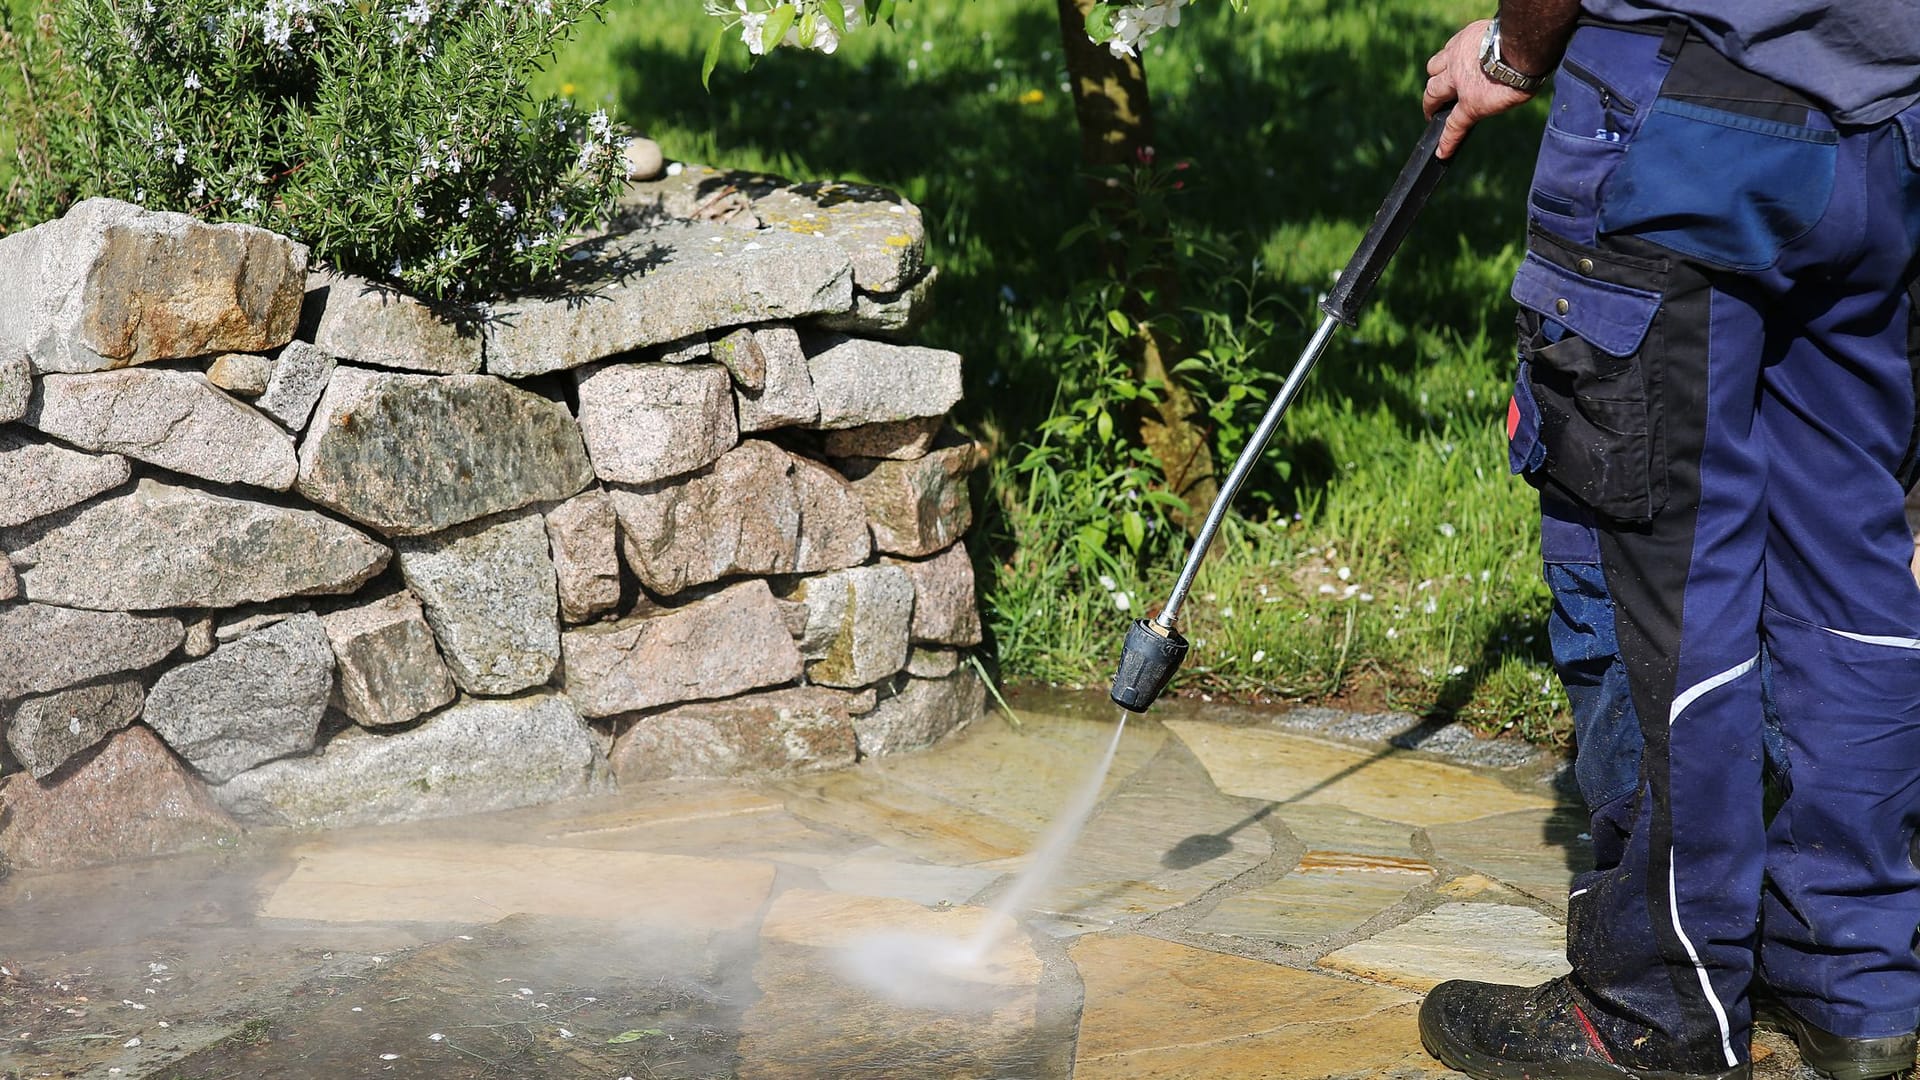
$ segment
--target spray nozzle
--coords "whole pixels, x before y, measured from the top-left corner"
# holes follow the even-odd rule
[[[1121,659],[1111,685],[1110,697],[1117,705],[1131,712],[1143,713],[1150,707],[1164,689],[1187,655],[1189,643],[1177,630],[1154,619],[1139,619],[1132,624],[1125,638]]]

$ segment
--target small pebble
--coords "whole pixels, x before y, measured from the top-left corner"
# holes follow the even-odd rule
[[[660,176],[665,168],[663,153],[657,143],[650,139],[636,137],[627,142],[624,150],[628,179],[638,181],[652,180]]]

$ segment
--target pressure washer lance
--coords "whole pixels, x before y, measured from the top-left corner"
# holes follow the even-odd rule
[[[1178,615],[1219,526],[1239,488],[1256,463],[1302,383],[1327,346],[1337,325],[1355,328],[1360,309],[1446,170],[1446,161],[1434,155],[1451,105],[1434,116],[1350,261],[1319,306],[1325,316],[1229,474],[1212,505],[1167,602],[1156,617],[1135,620],[1125,637],[1120,663],[1111,683],[1110,697],[1119,707],[1143,714],[1158,697],[1189,652],[1189,641],[1176,630]]]

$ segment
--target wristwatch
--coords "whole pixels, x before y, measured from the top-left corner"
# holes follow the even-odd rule
[[[1547,75],[1529,75],[1511,66],[1502,58],[1500,46],[1501,40],[1499,17],[1491,20],[1483,38],[1480,59],[1480,67],[1486,76],[1504,85],[1528,94],[1535,93],[1547,80]]]

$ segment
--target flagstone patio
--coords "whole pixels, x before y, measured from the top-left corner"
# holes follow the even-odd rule
[[[964,1078],[1395,1080],[1450,1076],[1421,1050],[1414,1022],[1421,992],[1446,977],[1534,982],[1561,972],[1565,885],[1587,855],[1579,821],[1544,755],[1502,754],[1503,769],[1433,753],[1338,736],[1357,727],[1324,710],[1286,715],[1172,700],[1128,724],[1096,811],[1062,869],[1018,923],[992,910],[1050,821],[1107,747],[1115,712],[1099,694],[1028,691],[1014,696],[1019,726],[996,714],[928,753],[868,761],[853,769],[750,782],[666,782],[539,810],[321,835],[260,834],[243,849],[0,881],[0,1077],[318,1078]],[[985,961],[943,998],[887,998],[851,974],[848,951],[887,933],[966,940],[997,931]],[[1776,1080],[1799,1075],[1793,1050],[1765,1035],[1757,1075]]]

